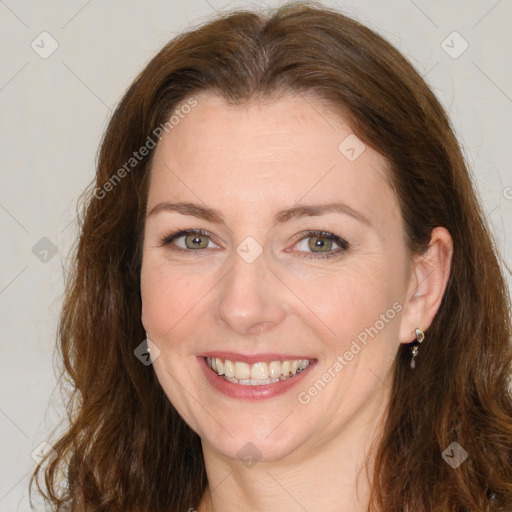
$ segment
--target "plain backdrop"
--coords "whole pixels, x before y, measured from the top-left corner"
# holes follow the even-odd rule
[[[133,79],[160,47],[182,30],[202,22],[214,14],[237,7],[265,6],[263,2],[226,2],[219,0],[158,0],[143,2],[132,0],[85,0],[32,2],[25,0],[0,0],[0,32],[1,36],[0,93],[1,144],[0,221],[1,238],[0,263],[1,352],[0,363],[0,511],[29,511],[27,487],[29,477],[36,463],[38,451],[64,413],[59,393],[55,391],[55,334],[61,300],[68,252],[77,234],[75,219],[77,197],[93,178],[98,145],[113,109]],[[508,266],[512,259],[512,226],[511,115],[512,107],[511,62],[512,4],[510,0],[422,0],[354,1],[322,2],[362,21],[396,45],[423,75],[449,113],[469,164],[488,219]],[[270,1],[265,4],[275,6],[283,2]]]

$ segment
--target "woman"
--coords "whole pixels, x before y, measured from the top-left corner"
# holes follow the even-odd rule
[[[95,183],[87,192],[80,239],[60,323],[59,336],[66,371],[75,390],[69,404],[71,426],[53,445],[59,456],[44,469],[49,499],[56,510],[191,511],[271,510],[374,511],[500,511],[512,509],[512,408],[509,387],[512,364],[509,298],[495,248],[446,113],[422,79],[398,51],[366,27],[322,5],[293,3],[275,10],[267,17],[247,11],[231,13],[175,38],[156,55],[130,87],[112,117],[103,140]],[[60,495],[56,490],[63,468],[68,482]]]

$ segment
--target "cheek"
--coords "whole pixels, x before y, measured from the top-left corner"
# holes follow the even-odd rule
[[[398,315],[393,307],[400,295],[400,280],[385,261],[381,259],[347,266],[334,272],[306,280],[297,281],[297,293],[310,308],[327,329],[321,329],[327,334],[324,338],[333,354],[343,352],[348,349],[354,339],[358,341],[362,348],[371,339],[394,340]],[[384,349],[384,344],[378,344]]]
[[[187,316],[198,304],[208,288],[205,277],[199,273],[188,274],[184,275],[175,270],[169,265],[159,265],[147,260],[142,266],[141,275],[142,319],[144,327],[156,338],[162,338],[172,329],[184,320]]]

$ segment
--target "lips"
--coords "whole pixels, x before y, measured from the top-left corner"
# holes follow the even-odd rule
[[[215,373],[207,364],[207,355],[203,356],[198,356],[197,359],[207,383],[211,386],[212,389],[228,397],[241,400],[262,400],[277,397],[286,393],[301,382],[316,366],[318,362],[316,359],[312,359],[310,364],[304,370],[292,377],[268,384],[256,385],[245,385],[228,381],[223,377]],[[212,355],[223,354],[229,354],[232,358],[234,353],[223,352],[212,352]],[[282,354],[265,354],[264,357],[282,357]],[[256,356],[257,361],[261,361],[261,354]],[[283,357],[290,357],[288,354]],[[240,353],[235,355],[239,357]]]

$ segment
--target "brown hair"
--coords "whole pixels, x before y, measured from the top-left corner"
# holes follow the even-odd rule
[[[59,456],[44,469],[47,494],[39,486],[39,466],[30,479],[57,511],[183,511],[198,505],[207,481],[200,440],[176,412],[159,385],[151,366],[142,365],[133,352],[145,337],[140,318],[141,305],[140,290],[141,247],[151,152],[127,170],[126,163],[169,118],[178,105],[202,91],[214,91],[233,104],[291,93],[310,93],[344,116],[357,136],[388,160],[390,179],[400,204],[409,249],[419,254],[428,248],[431,231],[438,226],[446,227],[452,236],[454,248],[450,278],[442,302],[419,353],[415,370],[410,371],[407,346],[403,344],[395,359],[392,398],[373,472],[371,511],[500,511],[512,509],[512,405],[509,387],[512,365],[510,301],[497,250],[476,196],[461,150],[442,106],[411,64],[378,34],[337,11],[314,2],[286,4],[264,15],[245,10],[227,13],[171,40],[148,64],[122,98],[106,130],[99,157],[95,182],[85,193],[80,236],[67,287],[58,333],[63,359],[62,380],[73,387],[67,406],[70,427],[52,444]],[[466,449],[470,457],[454,470],[440,456],[453,441]],[[56,492],[60,478],[67,482],[61,493]]]

